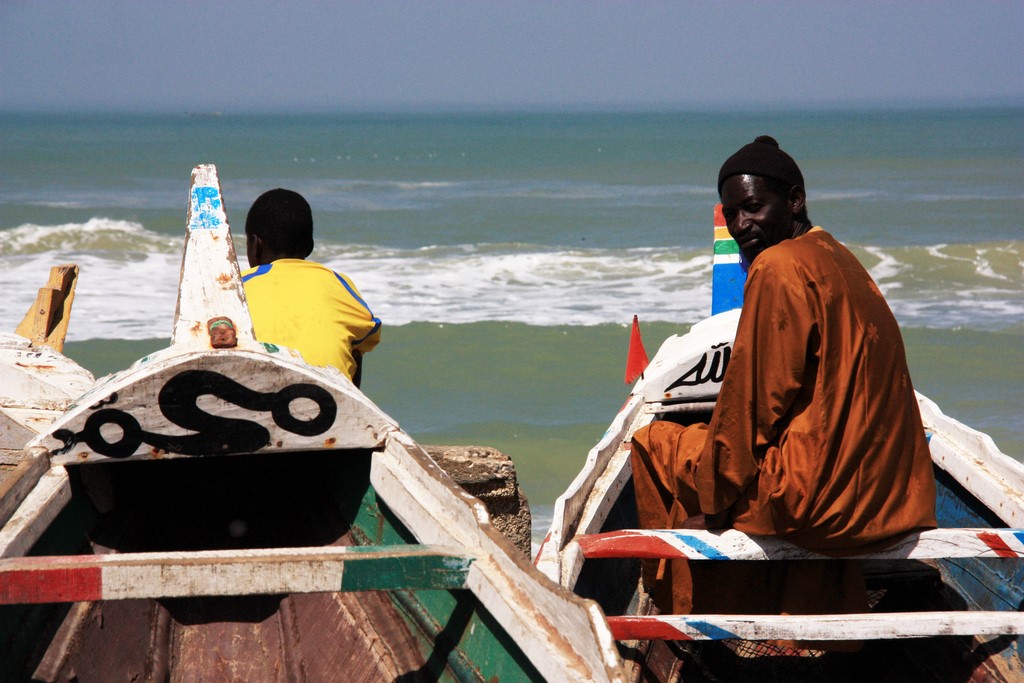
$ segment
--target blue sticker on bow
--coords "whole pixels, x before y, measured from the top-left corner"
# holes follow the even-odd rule
[[[191,198],[191,229],[215,229],[222,226],[221,211],[222,204],[218,188],[209,186],[199,186],[192,189]]]

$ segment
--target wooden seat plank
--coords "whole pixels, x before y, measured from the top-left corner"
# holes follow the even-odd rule
[[[833,558],[797,546],[777,537],[751,536],[732,529],[719,532],[675,529],[659,530],[632,529],[577,536],[576,540],[585,558],[654,558],[704,560],[801,560]],[[932,559],[978,557],[1024,558],[1024,529],[1005,529],[978,528],[974,529],[936,529],[909,534],[886,548],[876,552],[843,556],[858,559]]]
[[[902,639],[938,636],[991,636],[1024,633],[1024,612],[937,611],[933,612],[820,615],[691,615],[615,616],[607,619],[616,640],[799,640],[803,641],[842,640]]]
[[[456,549],[434,546],[411,545],[381,547],[321,547],[66,556],[22,557],[0,560],[0,604],[17,604],[153,598],[410,589],[462,590],[474,558]]]

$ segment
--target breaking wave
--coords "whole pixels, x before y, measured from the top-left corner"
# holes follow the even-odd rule
[[[315,258],[352,277],[375,313],[389,326],[417,322],[467,323],[502,320],[544,326],[628,323],[634,313],[643,320],[688,323],[706,317],[711,305],[711,256],[708,250],[685,248],[573,249],[513,243],[398,248],[325,242],[318,245]],[[135,339],[169,337],[174,310],[183,239],[155,233],[134,222],[95,218],[83,223],[48,226],[24,225],[0,232],[0,330],[12,331],[31,304],[51,265],[76,262],[81,270],[71,327],[70,339],[116,338]],[[901,323],[912,327],[1006,329],[1024,324],[1024,241],[896,247],[852,246],[875,278]]]

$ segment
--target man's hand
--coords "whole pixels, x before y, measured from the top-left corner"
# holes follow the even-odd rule
[[[715,530],[731,528],[731,523],[729,509],[716,514],[708,514],[704,515],[706,523],[706,528],[709,530]]]
[[[706,522],[706,517],[703,513],[689,518],[682,522],[678,527],[682,529],[703,530],[707,529]]]

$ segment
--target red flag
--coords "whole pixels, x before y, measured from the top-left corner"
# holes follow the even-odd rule
[[[638,317],[634,314],[633,319],[627,361],[625,377],[625,383],[630,384],[640,376],[649,364],[649,360],[641,338]]]

